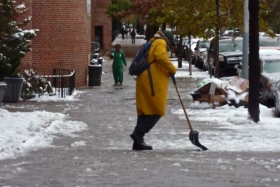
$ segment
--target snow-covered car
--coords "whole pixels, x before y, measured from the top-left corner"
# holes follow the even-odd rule
[[[261,49],[275,49],[280,50],[280,38],[278,37],[270,38],[272,37],[260,37],[259,40],[259,45]]]
[[[197,43],[196,47],[194,48],[195,52],[194,54],[195,62],[195,66],[205,71],[209,68],[208,67],[206,64],[205,58],[207,54],[208,47],[210,46],[210,40],[199,40]]]
[[[261,49],[260,48],[259,53],[261,64],[261,69],[260,90],[260,103],[261,103],[269,107],[274,107],[275,103],[274,102],[274,94],[276,90],[276,85],[280,80],[280,51],[275,49]]]

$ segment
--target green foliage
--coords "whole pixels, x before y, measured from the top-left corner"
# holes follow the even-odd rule
[[[205,33],[206,30],[215,29],[217,26],[219,29],[226,28],[240,28],[242,33],[243,24],[244,0],[198,0],[194,1],[190,0],[143,0],[139,1],[135,0],[131,0],[131,3],[124,7],[125,2],[121,2],[114,0],[118,2],[108,6],[109,7],[108,12],[111,12],[112,17],[126,17],[129,15],[136,14],[145,24],[152,25],[159,25],[165,23],[169,23],[176,27],[175,33],[184,36],[191,35],[195,37],[208,37]],[[270,30],[264,16],[268,13],[268,7],[266,1],[277,2],[274,0],[262,0],[260,15],[260,28],[263,30]],[[218,14],[219,19],[217,19],[217,4],[219,4],[219,10]],[[277,23],[274,18],[273,22]],[[274,9],[278,11],[280,9]]]
[[[109,16],[108,17],[112,19],[124,17],[126,16],[123,12],[130,9],[131,4],[129,0],[125,0],[121,1],[117,0],[111,0],[112,3],[108,5],[107,5],[105,13]]]
[[[195,37],[205,37],[205,30],[213,29],[218,26],[219,28],[228,27],[235,27],[239,28],[242,27],[243,15],[243,0],[219,0],[219,18],[221,22],[217,23],[216,11],[217,11],[216,0],[198,0],[194,1],[188,0],[165,0],[162,6],[162,13],[164,13],[164,17],[157,18],[158,23],[162,23],[164,22],[171,23],[176,26],[176,33],[180,35],[185,36],[190,34]]]
[[[36,95],[41,96],[47,93],[47,94],[52,93],[52,89],[53,91],[51,84],[48,80],[37,74],[37,72],[32,69],[28,70],[24,70],[24,72],[20,74],[23,79],[24,77],[23,85],[21,93],[21,98],[24,100],[28,100],[34,98]]]
[[[27,11],[26,7],[23,5],[16,5],[16,2],[13,0],[0,0],[0,18],[1,16],[0,23],[1,27],[0,28],[0,44],[1,42],[0,49],[0,82],[6,76],[12,76],[20,64],[22,59],[31,49],[30,41],[36,34],[37,30],[22,30],[20,27],[27,25],[31,21],[31,17],[28,17],[21,22],[17,21],[19,16],[23,14]]]
[[[273,31],[276,33],[280,33],[280,1],[270,0],[262,0],[260,5],[262,10],[263,9],[266,11],[260,11],[260,16],[263,17],[266,22],[265,22],[271,29]],[[260,30],[266,32],[266,29],[262,27],[261,26]]]

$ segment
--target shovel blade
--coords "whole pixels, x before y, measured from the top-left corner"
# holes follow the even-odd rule
[[[189,135],[189,139],[192,143],[193,144],[198,147],[199,147],[203,150],[208,150],[206,147],[201,144],[200,143],[198,137],[199,132],[194,130],[192,131],[190,131]]]

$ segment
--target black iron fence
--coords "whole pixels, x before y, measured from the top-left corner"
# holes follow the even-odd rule
[[[53,88],[53,95],[57,95],[59,97],[64,98],[68,95],[72,95],[73,92],[75,88],[75,72],[74,70],[62,69],[54,69],[53,71],[53,75],[47,75],[41,76],[47,79],[51,84]]]

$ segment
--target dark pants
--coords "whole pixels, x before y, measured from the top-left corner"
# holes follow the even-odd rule
[[[137,119],[137,124],[135,128],[136,129],[139,131],[141,131],[143,133],[148,133],[155,125],[159,120],[162,117],[159,115],[147,115],[141,114],[143,115],[139,115]]]
[[[135,37],[132,37],[132,44],[135,44]]]

